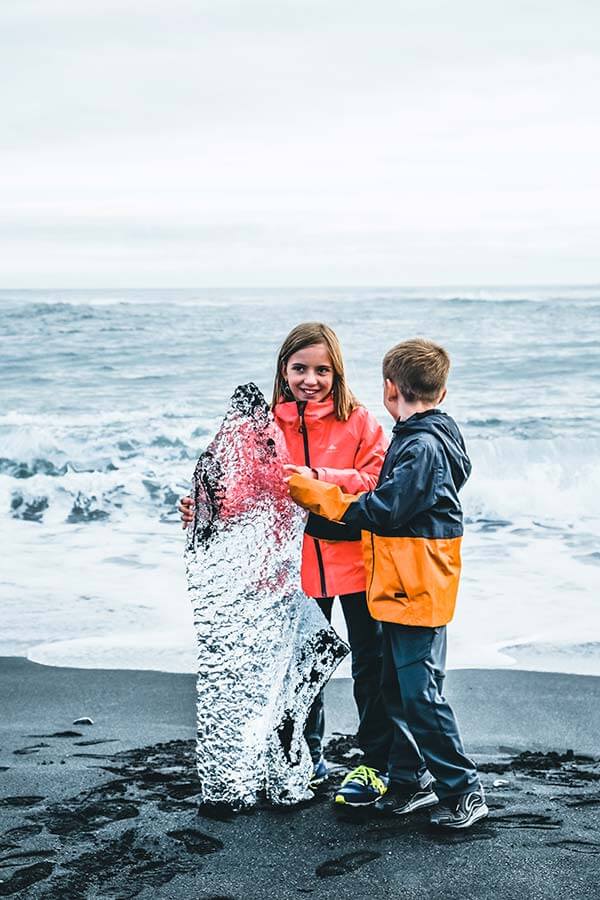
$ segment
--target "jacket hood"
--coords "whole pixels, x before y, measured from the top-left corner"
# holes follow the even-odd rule
[[[464,440],[454,420],[447,414],[437,409],[433,409],[415,414],[406,420],[397,422],[393,430],[393,435],[404,438],[410,435],[425,434],[431,434],[442,444],[450,464],[453,479],[457,490],[465,483],[471,472],[472,466],[466,450]]]

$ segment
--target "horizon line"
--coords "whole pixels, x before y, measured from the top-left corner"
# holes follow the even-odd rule
[[[0,293],[15,291],[47,291],[51,290],[68,292],[73,291],[165,291],[252,290],[274,291],[281,290],[346,290],[351,289],[400,290],[479,289],[550,288],[600,288],[600,280],[580,282],[470,282],[435,283],[423,284],[382,283],[326,284],[287,284],[269,285],[259,284],[170,286],[164,285],[149,287],[141,285],[115,286],[105,286],[95,287],[80,285],[73,287],[48,286],[42,287],[21,287],[17,286],[7,287],[0,287]]]

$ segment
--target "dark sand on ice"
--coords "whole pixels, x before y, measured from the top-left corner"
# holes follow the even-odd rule
[[[480,766],[491,810],[490,817],[465,833],[440,834],[430,830],[425,812],[400,820],[379,819],[375,814],[340,814],[331,804],[332,789],[355,759],[351,742],[333,738],[328,754],[334,770],[332,780],[310,804],[289,810],[261,809],[235,817],[198,810],[194,754],[194,677],[151,672],[60,669],[37,665],[20,658],[0,659],[0,896],[68,900],[83,898],[205,900],[313,897],[317,900],[399,898],[436,900],[596,898],[600,897],[600,678],[501,670],[465,670],[448,673],[447,694],[458,714],[465,742]],[[350,735],[356,726],[349,681],[333,680],[327,688],[328,729]],[[75,718],[91,716],[94,725],[73,725]]]

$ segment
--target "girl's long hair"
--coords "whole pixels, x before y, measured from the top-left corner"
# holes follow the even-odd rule
[[[301,323],[291,330],[283,342],[278,355],[271,408],[280,402],[293,399],[284,375],[284,370],[290,357],[306,347],[317,344],[325,345],[331,360],[334,373],[332,393],[336,418],[341,421],[347,421],[354,409],[361,405],[347,385],[341,348],[338,338],[334,331],[325,324],[317,322]]]

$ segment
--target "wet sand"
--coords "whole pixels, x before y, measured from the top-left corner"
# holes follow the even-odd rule
[[[215,817],[198,808],[193,746],[195,705],[193,676],[157,673],[49,668],[15,658],[0,659],[0,895],[55,900],[149,898],[262,900],[309,896],[319,900],[406,898],[434,900],[597,898],[600,873],[600,678],[512,671],[466,670],[449,673],[447,693],[458,714],[467,748],[476,755],[492,814],[469,832],[445,835],[431,831],[425,813],[399,820],[379,819],[375,814],[340,814],[331,804],[332,789],[355,759],[352,740],[334,735],[327,754],[334,770],[331,781],[310,804],[290,810],[259,809],[250,814]],[[340,678],[327,687],[328,728],[349,735],[355,726],[350,682]],[[92,717],[94,725],[72,724],[79,717]]]

